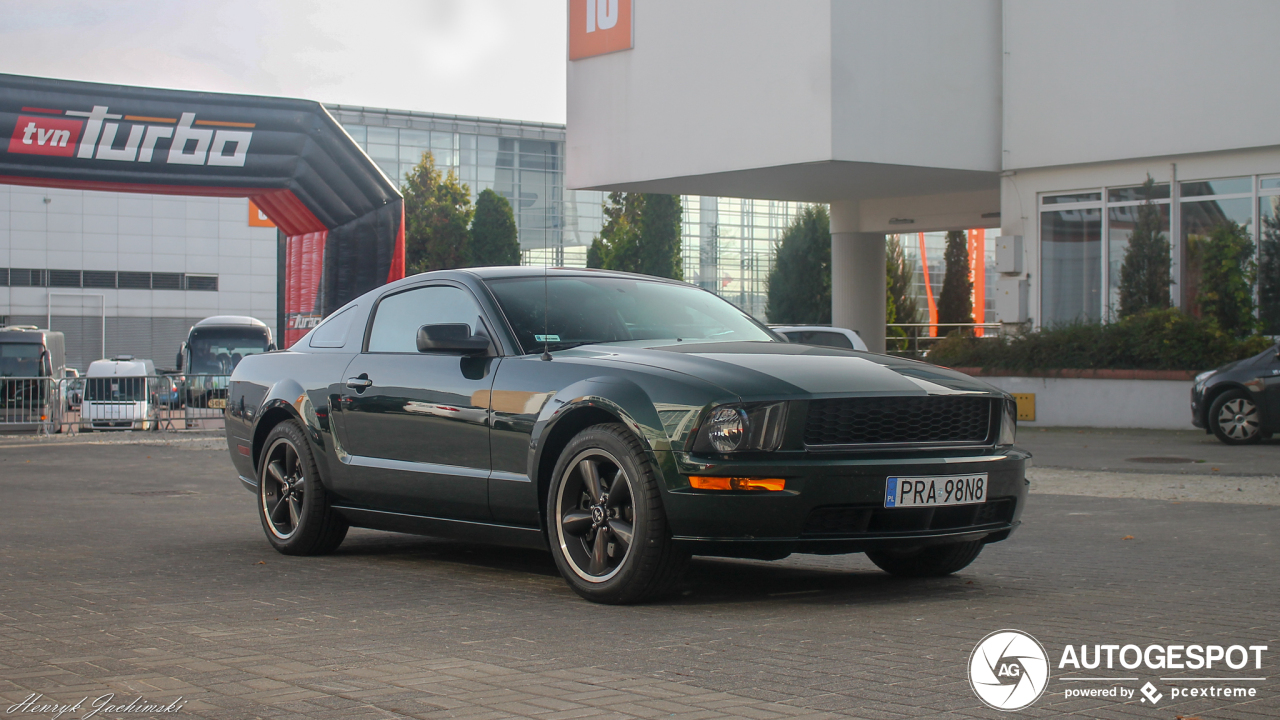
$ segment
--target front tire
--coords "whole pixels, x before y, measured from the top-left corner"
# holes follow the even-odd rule
[[[586,600],[608,604],[628,604],[641,602],[666,592],[682,575],[689,555],[673,543],[664,513],[656,474],[640,442],[623,425],[612,424],[589,427],[574,438],[563,451],[555,467],[547,499],[547,514],[549,543],[556,565],[570,587]]]
[[[894,575],[906,577],[939,577],[952,574],[968,566],[977,558],[984,546],[981,541],[972,541],[928,546],[913,551],[899,551],[891,550],[866,552],[867,557],[882,570]]]
[[[1230,390],[1219,396],[1211,406],[1208,417],[1210,427],[1220,441],[1229,445],[1240,445],[1257,443],[1262,439],[1261,424],[1257,405],[1247,393],[1241,390]]]
[[[312,453],[302,428],[293,420],[280,423],[272,429],[264,443],[259,470],[258,509],[261,523],[268,540],[278,552],[288,555],[322,555],[334,551],[344,539],[349,526],[331,506],[328,496],[320,481]]]

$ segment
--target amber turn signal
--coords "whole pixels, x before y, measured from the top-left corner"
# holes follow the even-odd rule
[[[729,477],[690,476],[689,481],[691,488],[705,490],[765,491],[780,491],[785,489],[785,480],[780,478]]]

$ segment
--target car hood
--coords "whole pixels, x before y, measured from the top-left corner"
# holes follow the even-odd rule
[[[745,399],[856,395],[1002,395],[1002,391],[959,372],[921,362],[866,352],[774,342],[738,342],[693,344],[616,343],[578,348],[573,354],[605,363],[623,363],[663,368],[705,380]]]

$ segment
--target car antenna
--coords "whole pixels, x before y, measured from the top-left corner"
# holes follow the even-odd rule
[[[549,224],[546,220],[548,207],[546,170],[547,166],[547,154],[544,149],[543,179],[544,189],[543,195],[544,211],[544,252],[543,256],[544,282],[544,330],[543,337],[544,349],[540,359],[544,361],[551,361],[552,357],[549,351],[549,302],[548,269],[547,264]]]

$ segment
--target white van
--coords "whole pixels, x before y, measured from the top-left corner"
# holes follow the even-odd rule
[[[105,359],[92,362],[87,370],[80,419],[92,430],[118,429],[123,430],[137,429],[146,430],[151,429],[156,399],[156,375],[153,360],[145,359],[135,360],[132,356],[124,355],[109,360]]]

